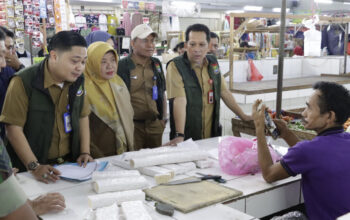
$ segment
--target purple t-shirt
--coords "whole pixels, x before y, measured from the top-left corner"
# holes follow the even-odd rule
[[[298,174],[302,174],[302,188],[305,201],[306,210],[310,220],[333,220],[340,216],[350,212],[350,134],[338,129],[331,129],[309,141],[301,141],[289,149],[287,154],[281,159],[281,164],[292,177]]]

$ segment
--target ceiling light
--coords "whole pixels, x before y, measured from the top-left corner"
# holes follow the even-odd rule
[[[273,8],[272,10],[273,12],[277,12],[280,13],[281,12],[281,8]],[[289,8],[286,8],[286,9],[287,14],[290,10]]]
[[[350,5],[350,2],[344,2],[344,4]]]
[[[251,6],[247,5],[246,7],[245,5],[243,9],[246,11],[262,11],[263,7],[261,6]]]
[[[243,13],[246,11],[242,10],[229,10],[225,12],[226,14],[235,13]]]
[[[328,4],[332,4],[333,2],[333,0],[314,0],[315,3]]]
[[[187,1],[172,1],[171,4],[172,6],[180,8],[193,7],[197,4],[195,2]]]

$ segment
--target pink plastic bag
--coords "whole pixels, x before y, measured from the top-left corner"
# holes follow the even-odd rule
[[[252,59],[249,59],[248,62],[249,64],[247,80],[250,81],[259,81],[263,79],[263,76],[261,75],[259,71],[256,67]]]
[[[222,170],[226,173],[231,175],[235,175],[252,174],[257,173],[260,169],[258,162],[257,148],[256,141],[249,140],[244,138],[236,137],[231,136],[224,139],[220,142],[218,152],[219,150],[219,163]],[[269,148],[272,159],[274,162],[280,159],[280,156],[271,148]]]

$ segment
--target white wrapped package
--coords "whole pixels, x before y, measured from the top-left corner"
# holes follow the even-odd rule
[[[141,173],[148,176],[155,177],[156,175],[167,174],[171,175],[171,177],[174,177],[174,171],[161,167],[157,166],[153,166],[149,167],[142,167],[138,169]]]
[[[196,168],[196,164],[193,162],[187,162],[183,163],[177,163],[178,165],[186,167],[195,169]]]
[[[119,209],[117,205],[115,204],[111,204],[113,205],[101,208],[98,208],[95,213],[96,218],[94,219],[99,220],[118,220],[119,218]]]
[[[131,190],[147,188],[148,184],[146,180],[143,176],[138,176],[140,177],[131,177],[119,178],[109,179],[97,180],[93,183],[93,187],[96,193],[112,192],[119,191]]]
[[[93,172],[92,176],[92,180],[94,181],[100,179],[118,178],[129,177],[135,177],[140,176],[140,172],[136,170],[122,170],[120,171],[97,171]]]
[[[176,164],[166,164],[164,165],[160,165],[160,167],[168,169],[173,171],[175,175],[183,174],[187,171],[185,170],[186,168],[187,167],[180,166]]]
[[[138,189],[139,190],[132,190],[117,192],[110,193],[106,193],[88,196],[88,203],[90,208],[94,209],[111,205],[111,204],[115,203],[119,205],[123,202],[130,201],[134,201],[139,200],[144,201],[145,199],[145,194],[142,190]]]
[[[209,154],[205,151],[199,150],[195,150],[197,151],[178,152],[174,153],[164,154],[157,155],[131,159],[130,162],[131,167],[135,168],[151,166],[167,164],[186,162],[199,160],[203,160],[208,158]]]
[[[158,174],[154,176],[154,178],[157,184],[159,184],[168,183],[173,177],[169,174]]]
[[[172,153],[189,151],[198,150],[199,148],[197,144],[191,140],[188,140],[184,142],[183,141],[181,146],[173,147],[175,146],[167,147],[161,147],[149,149],[142,149],[138,151],[134,151],[128,152],[123,153],[122,158],[124,160],[128,160],[136,158],[140,158],[148,156],[152,156],[155,155]]]
[[[212,167],[214,163],[212,160],[198,160],[200,161],[196,161],[195,163],[197,167],[201,169],[208,168]]]
[[[130,166],[130,162],[119,158],[117,159],[113,159],[110,161],[113,165],[129,170],[134,169]]]
[[[131,201],[129,202],[124,202],[121,204],[121,208],[125,218],[125,220],[152,220],[151,216],[150,216],[145,207],[142,201]]]

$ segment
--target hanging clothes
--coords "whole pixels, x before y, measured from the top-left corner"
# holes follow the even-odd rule
[[[328,53],[328,55],[343,55],[344,53],[344,33],[338,25],[331,25],[329,26],[324,28],[322,32],[322,39],[321,48],[327,47]]]
[[[75,21],[77,29],[78,28],[82,28],[86,26],[86,18],[81,15],[79,15],[75,17]]]
[[[122,26],[125,30],[125,36],[130,36],[131,34],[131,25],[130,14],[128,12],[124,12],[123,17],[123,21]]]
[[[138,25],[143,24],[143,18],[142,14],[138,13],[140,12],[135,12],[132,17],[131,27],[131,31]]]
[[[100,14],[98,18],[98,20],[99,26],[101,31],[103,31],[107,32],[108,29],[107,24],[108,23],[107,20],[107,16],[103,14]]]

